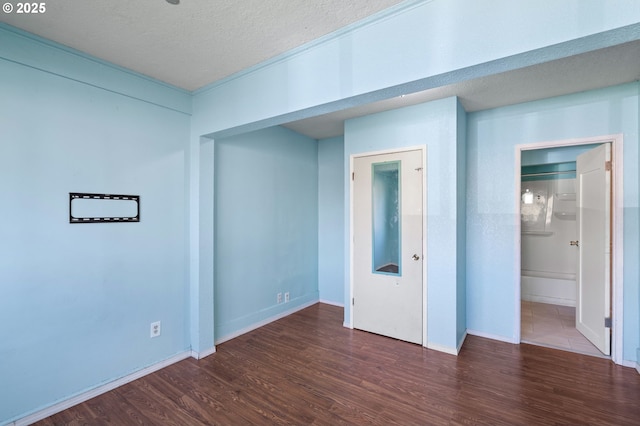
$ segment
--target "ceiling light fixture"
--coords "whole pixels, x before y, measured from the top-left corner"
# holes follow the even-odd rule
[[[178,5],[180,2],[180,0],[166,0],[168,4],[169,3],[173,5]]]
[[[533,204],[534,200],[534,194],[528,189],[526,189],[525,193],[522,194],[522,200],[524,204]]]

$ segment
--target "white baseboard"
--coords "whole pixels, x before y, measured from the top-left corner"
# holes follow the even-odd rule
[[[12,426],[26,426],[58,413],[121,386],[166,367],[188,358],[192,355],[190,351],[185,351],[155,364],[141,369],[120,378],[81,393],[26,416],[8,424]]]
[[[528,295],[522,295],[521,299],[526,301],[539,303],[556,305],[572,307],[576,307],[576,303],[575,300],[572,300],[560,298],[544,296]]]
[[[486,333],[469,329],[467,329],[467,334],[490,339],[504,342],[514,344],[518,344],[521,342],[517,341],[516,341],[512,338],[510,339],[504,336],[497,335],[489,333]]]
[[[453,355],[456,356],[458,355],[458,351],[454,348],[438,344],[431,343],[427,343],[426,348]]]
[[[467,332],[466,329],[462,338],[457,347],[457,354],[459,354],[464,343],[466,339],[467,335]]]
[[[636,364],[636,368],[635,366],[637,372],[640,374],[640,362],[637,362]]]
[[[467,336],[466,330],[461,340],[455,349],[447,346],[432,343],[428,343],[423,347],[441,352],[447,353],[455,356],[459,355],[460,351]]]
[[[217,345],[225,342],[251,331],[252,331],[270,323],[290,315],[296,312],[318,303],[318,299],[315,299],[297,306],[289,310],[282,312],[278,314],[255,323],[222,337],[216,339],[214,343]]]
[[[623,367],[633,368],[637,369],[638,365],[639,364],[634,361],[627,360],[623,360],[617,365],[625,366]]]
[[[537,271],[530,271],[522,270],[521,281],[521,299],[527,301],[550,304],[576,307],[576,287],[575,274],[552,273]]]
[[[197,359],[197,360],[202,359],[210,355],[214,354],[216,351],[215,345],[214,347],[202,352],[193,351],[192,349],[191,353],[191,357]]]
[[[345,321],[343,323],[343,327],[350,329],[353,329],[353,327],[349,322]]]
[[[319,302],[325,304],[331,305],[344,308],[344,305],[345,304],[336,302],[323,299],[320,299]]]

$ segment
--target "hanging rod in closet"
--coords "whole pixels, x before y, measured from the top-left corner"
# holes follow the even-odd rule
[[[546,176],[564,174],[574,174],[577,172],[574,170],[569,170],[567,171],[559,171],[547,172],[533,173],[521,174],[521,177],[529,177],[542,176]]]

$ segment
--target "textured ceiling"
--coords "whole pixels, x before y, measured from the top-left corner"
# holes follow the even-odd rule
[[[401,2],[401,0],[181,0],[180,5],[172,5],[163,0],[56,0],[46,2],[46,12],[42,14],[0,14],[0,20],[19,28],[151,77],[190,91],[197,89],[323,36]]]

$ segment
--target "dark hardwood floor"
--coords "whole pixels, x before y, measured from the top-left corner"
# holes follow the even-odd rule
[[[426,349],[419,346],[343,327],[343,309],[323,304],[318,304],[217,346],[217,353],[202,360],[187,359],[37,423],[41,425],[105,424],[188,425],[215,424],[228,425],[253,424],[338,425],[342,424],[461,425],[536,425],[553,424],[640,425],[640,376],[634,369],[616,366],[609,360],[525,344],[515,345],[469,336],[458,357]]]

